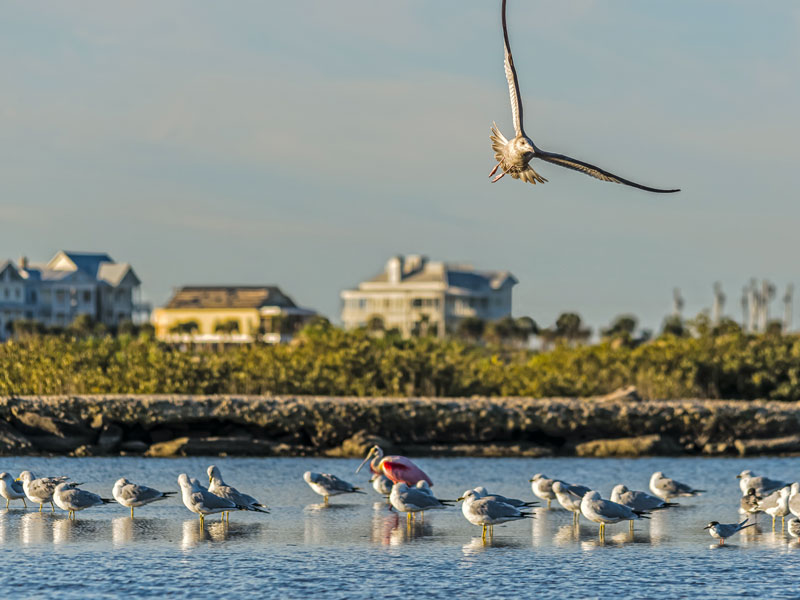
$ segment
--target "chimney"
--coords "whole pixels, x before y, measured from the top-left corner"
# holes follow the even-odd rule
[[[386,269],[389,283],[397,284],[402,280],[404,261],[403,256],[394,256],[387,261]]]
[[[18,264],[20,269],[23,270],[27,270],[28,266],[28,260],[26,256],[20,256],[18,260]]]

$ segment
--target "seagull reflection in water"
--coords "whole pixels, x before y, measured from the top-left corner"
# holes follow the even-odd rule
[[[29,512],[21,515],[19,528],[21,543],[26,545],[33,544],[38,544],[51,541],[50,535],[51,531],[50,523],[60,518],[52,513]]]
[[[493,548],[521,548],[525,546],[518,540],[498,537],[496,538],[487,537],[485,540],[478,536],[471,539],[470,542],[462,546],[462,553],[466,556],[475,556],[483,553]]]
[[[84,519],[79,521],[66,518],[58,518],[52,520],[53,535],[53,544],[63,544],[75,542],[97,542],[106,530],[106,525],[104,521],[97,521]]]
[[[134,520],[127,516],[123,517],[117,517],[112,520],[112,540],[115,545],[122,545],[137,541],[150,541],[156,536],[166,531],[167,527],[167,521],[163,519],[144,518],[138,517]]]

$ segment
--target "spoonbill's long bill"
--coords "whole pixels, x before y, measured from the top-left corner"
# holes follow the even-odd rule
[[[370,468],[373,473],[384,475],[394,483],[405,483],[409,486],[414,486],[422,479],[432,486],[433,482],[424,471],[423,471],[408,458],[401,456],[384,456],[383,450],[379,446],[375,445],[369,451],[361,465],[356,470],[357,474],[363,466],[369,462]]]

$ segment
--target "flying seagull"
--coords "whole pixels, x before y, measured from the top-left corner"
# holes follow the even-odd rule
[[[515,132],[515,137],[509,141],[500,132],[497,125],[493,123],[491,139],[495,157],[498,163],[489,174],[490,178],[500,169],[501,173],[492,179],[493,184],[506,174],[510,174],[513,178],[534,184],[547,181],[530,166],[530,161],[535,158],[581,172],[601,180],[623,184],[647,191],[659,193],[669,193],[681,191],[677,189],[662,189],[645,186],[620,177],[593,165],[564,155],[549,152],[539,149],[525,133],[523,125],[523,109],[517,74],[514,65],[510,47],[506,19],[506,0],[502,0],[502,21],[505,51],[505,71],[509,87],[510,99]]]

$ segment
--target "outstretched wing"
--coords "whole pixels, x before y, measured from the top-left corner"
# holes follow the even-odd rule
[[[657,193],[672,193],[680,191],[680,189],[663,189],[655,188],[636,183],[618,176],[598,167],[565,155],[558,154],[537,150],[533,157],[584,173],[588,175],[604,181],[619,183],[647,191]]]
[[[523,109],[516,70],[515,69],[511,52],[506,21],[506,0],[502,0],[502,25],[503,29],[505,54],[504,61],[505,74],[508,82],[513,121],[516,135],[524,135],[523,124]]]

